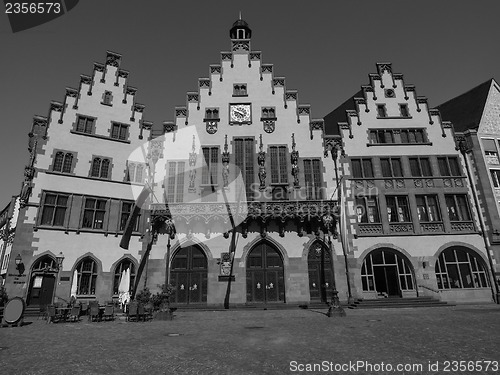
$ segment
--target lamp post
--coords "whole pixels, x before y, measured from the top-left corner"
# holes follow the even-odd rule
[[[173,220],[170,218],[165,221],[166,230],[166,234],[168,235],[166,263],[166,272],[165,287],[167,287],[170,283],[170,264],[171,248],[171,244],[170,240],[175,238],[175,229]]]
[[[64,260],[64,256],[62,252],[60,252],[56,257],[57,267],[57,271],[56,286],[54,289],[54,299],[57,299],[57,286],[59,285],[60,281],[60,276],[62,268],[63,260]]]
[[[20,254],[18,254],[15,259],[16,270],[19,272],[19,276],[21,276],[24,272],[25,268]]]
[[[346,219],[344,211],[347,208],[343,206],[341,197],[344,192],[342,191],[343,177],[339,181],[337,161],[339,154],[340,150],[340,157],[345,157],[345,153],[341,146],[337,143],[328,146],[334,165],[336,187],[338,190],[338,197],[337,201],[340,206],[340,224]],[[346,243],[347,233],[343,233],[346,231],[346,228],[339,224],[339,230],[341,238],[341,244],[344,256],[346,278],[348,291],[348,302],[350,306],[354,301],[352,294],[348,261],[348,244]],[[327,151],[325,151],[325,158],[327,155]]]
[[[339,301],[337,288],[336,287],[336,282],[334,264],[333,250],[332,243],[330,235],[330,230],[332,226],[334,220],[332,215],[328,214],[323,216],[322,220],[328,236],[328,245],[330,253],[330,262],[332,277],[332,293],[328,311],[327,314],[328,317],[336,316],[340,317],[347,316]]]

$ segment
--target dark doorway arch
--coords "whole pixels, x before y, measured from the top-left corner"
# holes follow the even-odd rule
[[[247,302],[255,303],[262,303],[285,302],[284,269],[282,257],[276,248],[268,242],[259,242],[249,253],[247,259],[246,275],[247,279]]]
[[[415,289],[414,277],[414,273],[412,265],[406,257],[398,251],[387,248],[382,248],[371,251],[364,259],[361,270],[361,274],[363,291],[376,291],[378,295],[385,296],[402,296],[404,291],[411,291]]]
[[[54,292],[56,282],[57,270],[57,261],[53,257],[46,255],[37,260],[32,267],[30,278],[30,286],[28,294],[27,303],[29,305],[36,305],[43,306],[51,304]]]
[[[172,303],[179,304],[187,304],[206,303],[207,299],[207,274],[208,264],[206,255],[200,247],[196,245],[183,247],[177,251],[172,259],[170,277],[171,283],[175,288],[175,292],[172,297]]]
[[[310,295],[311,301],[316,301],[327,302],[332,290],[331,280],[332,282],[331,259],[329,249],[323,244],[317,241],[310,246],[308,254],[308,262],[309,284]]]

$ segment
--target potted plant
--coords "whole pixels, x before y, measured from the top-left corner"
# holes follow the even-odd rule
[[[8,296],[6,290],[6,288],[2,286],[0,286],[0,307],[4,307],[7,304],[8,300]]]
[[[0,323],[1,323],[3,315],[3,312],[4,308],[8,301],[8,296],[6,290],[6,288],[2,286],[0,286]]]
[[[175,309],[170,308],[170,298],[175,291],[175,287],[170,284],[165,285],[165,284],[161,286],[161,291],[157,293],[151,297],[151,301],[155,312],[154,319],[159,320],[173,320],[173,312]]]

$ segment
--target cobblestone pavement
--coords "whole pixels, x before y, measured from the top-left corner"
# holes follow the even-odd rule
[[[33,319],[31,325],[0,329],[0,374],[233,374],[388,374],[500,374],[500,370],[493,362],[485,372],[487,362],[468,362],[468,369],[453,369],[453,362],[445,372],[445,361],[500,361],[500,305],[485,305],[465,305],[452,307],[363,310],[347,310],[347,318],[325,317],[326,310],[242,310],[216,311],[177,311],[174,321],[132,322],[121,321],[89,323],[86,319],[78,323],[46,324],[44,320]],[[396,369],[397,364],[423,366],[405,371]],[[434,369],[437,361],[440,368]],[[484,367],[479,371],[479,364]],[[434,366],[430,371],[429,364]]]

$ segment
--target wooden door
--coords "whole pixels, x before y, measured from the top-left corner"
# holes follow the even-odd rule
[[[277,250],[273,247],[265,243],[261,243],[253,248],[248,255],[247,264],[247,302],[267,303],[270,302],[285,302],[284,281],[284,273],[283,262]]]
[[[172,297],[172,302],[179,304],[207,303],[207,259],[203,251],[198,246],[189,246],[179,250],[172,259],[171,282],[175,287],[176,291]]]
[[[327,248],[318,243],[312,245],[309,251],[308,256],[309,285],[310,293],[310,297],[312,301],[317,301],[328,302],[328,299],[331,294],[332,286],[331,257]]]

